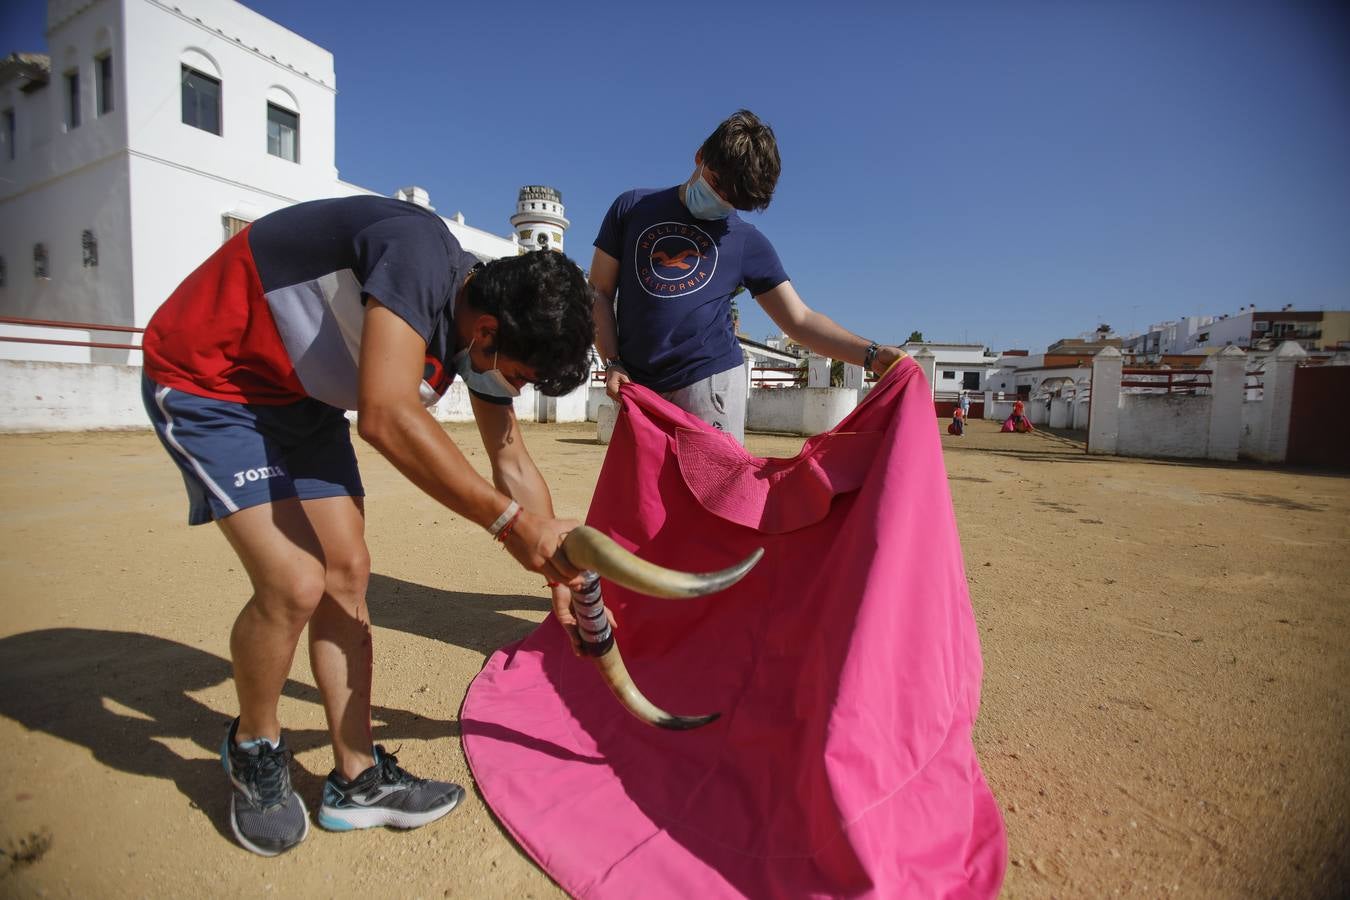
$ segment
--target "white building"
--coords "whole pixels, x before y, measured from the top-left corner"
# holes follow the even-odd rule
[[[309,199],[375,193],[340,180],[335,164],[335,79],[333,54],[231,0],[48,0],[48,55],[13,55],[0,62],[0,316],[142,327],[184,276],[245,224],[278,208]],[[0,358],[140,364],[140,352],[0,342]],[[460,213],[445,222],[465,249],[487,260],[521,252],[519,240],[469,227]],[[125,342],[128,336],[88,328],[63,330],[0,323],[0,337]],[[425,190],[410,186],[395,195],[431,208]]]
[[[947,393],[958,394],[962,391],[979,392],[985,390],[990,375],[998,366],[999,360],[997,356],[987,353],[985,346],[978,344],[967,344],[911,341],[904,344],[902,349],[912,356],[925,347],[933,352],[936,358],[933,387],[936,395]]]

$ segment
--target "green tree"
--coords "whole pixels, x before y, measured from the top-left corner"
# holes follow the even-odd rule
[[[908,338],[906,342],[922,342],[925,340],[921,331],[917,330],[913,330]]]

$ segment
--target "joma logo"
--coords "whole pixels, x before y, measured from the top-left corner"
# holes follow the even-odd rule
[[[234,473],[235,481],[233,485],[237,488],[242,486],[247,482],[253,482],[274,477],[285,477],[285,471],[280,466],[264,466]]]

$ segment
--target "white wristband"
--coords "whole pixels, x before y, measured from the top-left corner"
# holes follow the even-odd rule
[[[513,499],[499,516],[492,524],[488,526],[488,533],[495,538],[501,531],[512,519],[520,509],[519,504]]]

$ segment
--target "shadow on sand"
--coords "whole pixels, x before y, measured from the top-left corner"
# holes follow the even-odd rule
[[[195,809],[203,811],[222,835],[233,841],[227,817],[228,796],[218,753],[232,716],[198,702],[191,694],[220,685],[231,678],[231,664],[226,658],[168,639],[139,633],[58,627],[0,638],[0,714],[31,730],[49,734],[87,749],[99,763],[123,772],[172,781]],[[464,647],[484,655],[527,634],[537,626],[507,612],[519,610],[544,611],[550,606],[543,598],[452,593],[375,574],[368,595],[373,623]],[[372,707],[375,741],[385,743],[459,735],[459,722],[431,719],[406,709]],[[327,730],[285,728],[286,742],[294,752],[329,746]],[[318,797],[326,771],[314,773],[294,764],[291,775],[296,789],[308,800]],[[317,689],[290,678],[282,691],[286,697],[319,705]],[[199,750],[186,756],[170,748],[173,741],[187,740]],[[225,648],[229,635],[208,635],[210,645]],[[378,679],[380,659],[377,644],[375,666]]]

